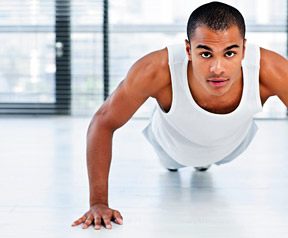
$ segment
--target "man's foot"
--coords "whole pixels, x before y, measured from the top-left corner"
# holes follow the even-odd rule
[[[194,167],[196,171],[203,172],[207,171],[211,166],[212,165],[207,165],[209,166],[195,167]]]
[[[178,170],[179,169],[168,168],[167,167],[168,171],[173,172],[177,172]]]

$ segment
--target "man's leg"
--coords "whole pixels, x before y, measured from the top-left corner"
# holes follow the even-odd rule
[[[194,167],[195,170],[200,172],[204,172],[208,170],[211,166],[212,165],[207,165],[209,166]]]
[[[246,137],[238,147],[230,154],[221,160],[215,163],[216,165],[220,165],[231,162],[231,161],[235,159],[245,151],[248,147],[252,141],[255,136],[257,132],[258,128],[254,121],[253,121],[251,126]]]
[[[182,168],[186,166],[180,164],[170,157],[163,149],[159,144],[155,138],[151,129],[151,127],[149,124],[142,132],[146,138],[150,143],[153,147],[163,167],[167,169],[172,172],[176,172],[179,168]]]
[[[169,156],[163,149],[159,144],[155,138],[151,129],[151,127],[149,124],[142,132],[146,138],[153,147],[163,167],[167,169],[171,172],[177,172],[179,168],[180,168],[187,167],[179,163]],[[212,165],[207,165],[209,166],[194,167],[196,171],[203,172],[208,170],[211,166]]]

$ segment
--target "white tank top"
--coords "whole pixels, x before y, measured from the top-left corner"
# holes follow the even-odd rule
[[[219,114],[211,113],[203,109],[194,101],[189,88],[187,76],[188,58],[186,54],[185,44],[168,46],[169,64],[171,76],[172,90],[172,104],[169,113],[164,113],[158,104],[151,120],[151,128],[154,135],[160,146],[166,151],[168,155],[181,164],[188,166],[198,166],[211,164],[221,160],[227,156],[245,140],[253,121],[253,115],[262,110],[262,106],[260,98],[259,87],[260,48],[247,43],[245,57],[242,62],[243,76],[243,84],[242,97],[239,105],[233,112],[226,114]]]

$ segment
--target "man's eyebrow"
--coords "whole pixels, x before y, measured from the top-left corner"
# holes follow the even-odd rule
[[[205,45],[199,45],[195,48],[199,49],[203,49],[213,52],[213,50],[209,47]],[[234,48],[240,48],[240,46],[236,44],[229,46],[224,49],[224,51],[226,51],[230,50]]]
[[[233,48],[240,48],[240,46],[236,44],[229,46],[223,50],[226,51],[231,50]]]
[[[195,48],[199,49],[203,49],[213,52],[213,50],[209,47],[205,45],[199,45]]]

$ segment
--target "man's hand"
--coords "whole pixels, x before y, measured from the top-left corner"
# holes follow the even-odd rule
[[[90,207],[90,210],[72,224],[72,226],[76,226],[82,223],[84,223],[83,227],[81,228],[86,229],[95,222],[94,223],[94,227],[97,231],[101,229],[101,225],[102,219],[104,224],[107,229],[111,229],[112,228],[111,221],[112,220],[116,222],[121,225],[123,224],[123,219],[119,211],[111,209],[105,204],[97,204],[95,205]]]

